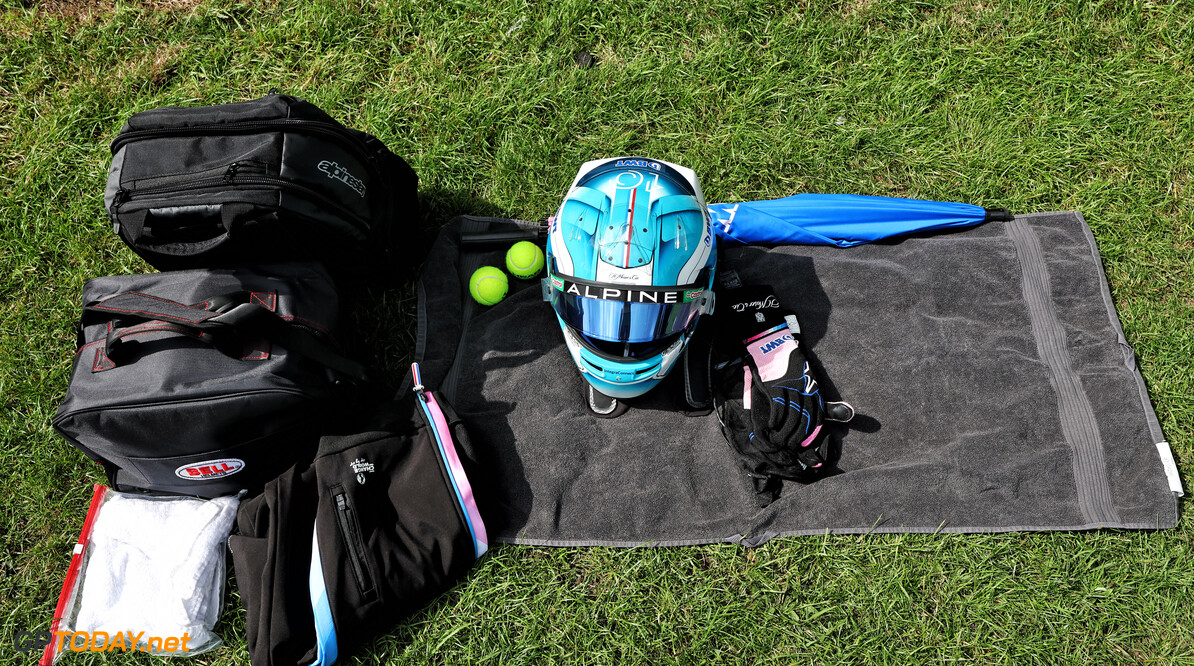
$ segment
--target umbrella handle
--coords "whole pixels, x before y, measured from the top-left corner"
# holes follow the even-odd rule
[[[985,213],[983,222],[998,221],[1006,222],[1014,220],[1014,216],[1008,209],[1000,208],[984,208]]]

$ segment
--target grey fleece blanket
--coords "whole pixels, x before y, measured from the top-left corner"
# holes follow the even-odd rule
[[[807,485],[787,481],[778,500],[761,510],[713,416],[685,416],[675,395],[661,388],[635,402],[628,413],[610,421],[593,418],[582,403],[583,384],[537,282],[513,280],[512,293],[496,307],[478,306],[467,294],[467,277],[480,264],[502,265],[504,247],[476,249],[459,244],[461,230],[508,228],[509,221],[460,217],[442,231],[420,285],[419,339],[416,352],[426,386],[439,389],[470,428],[470,472],[490,534],[499,541],[548,545],[669,545],[728,542],[756,545],[776,536],[831,533],[898,532],[982,532],[1114,528],[1157,529],[1176,525],[1180,480],[1111,301],[1093,236],[1079,213],[1037,213],[950,233],[854,247],[722,247],[722,266],[735,268],[745,283],[768,283],[801,320],[806,348],[822,370],[827,398],[850,401],[860,416],[834,433],[841,445],[836,474]]]

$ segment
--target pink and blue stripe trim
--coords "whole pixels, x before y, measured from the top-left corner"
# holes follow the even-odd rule
[[[488,549],[488,537],[470,484],[455,446],[448,423],[433,394],[422,386],[419,366],[416,362],[412,367],[414,390],[421,396],[420,405],[431,424],[439,452],[447,470],[457,500],[463,511],[473,543],[476,557],[480,558]]]

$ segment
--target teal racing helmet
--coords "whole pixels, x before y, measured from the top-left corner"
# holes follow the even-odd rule
[[[546,256],[545,297],[553,307],[568,348],[583,377],[597,392],[612,398],[630,398],[644,394],[662,381],[682,354],[701,316],[712,312],[716,250],[706,205],[694,171],[662,160],[628,157],[586,162],[581,168],[556,215],[550,220]]]

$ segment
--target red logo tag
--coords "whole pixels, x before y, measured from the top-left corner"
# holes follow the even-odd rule
[[[177,477],[190,480],[203,481],[226,477],[241,471],[245,466],[244,460],[229,458],[204,461],[180,466],[174,471]]]

